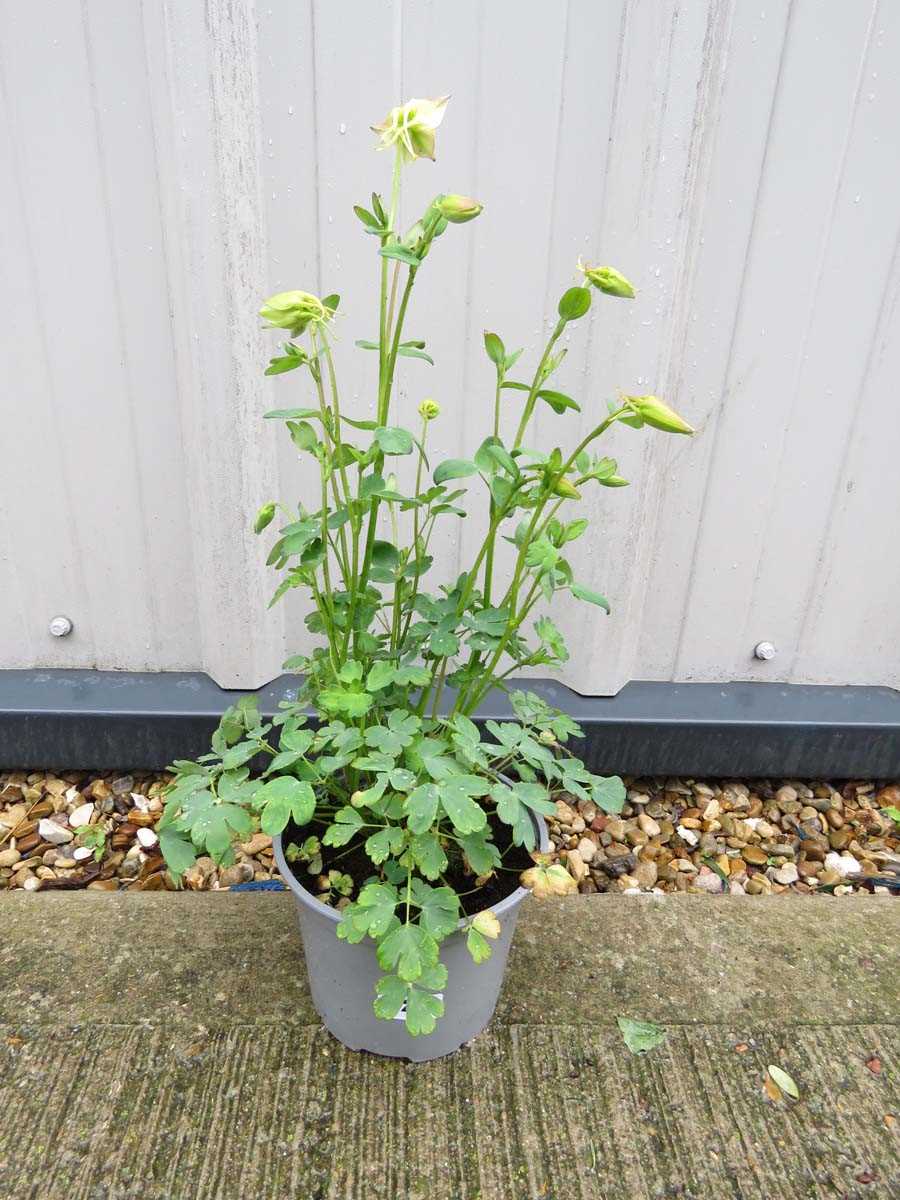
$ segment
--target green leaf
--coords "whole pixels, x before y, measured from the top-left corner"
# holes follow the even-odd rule
[[[374,215],[360,205],[354,205],[353,210],[358,218],[368,230],[374,233],[382,234],[385,232],[383,223]]]
[[[407,1001],[409,986],[395,975],[387,975],[380,978],[376,984],[376,996],[373,1006],[376,1016],[382,1019],[390,1020],[397,1016],[403,1006]]]
[[[567,322],[578,319],[585,315],[591,306],[591,294],[588,288],[576,286],[567,290],[560,299],[558,306],[558,313],[561,319]]]
[[[414,358],[423,360],[427,362],[431,365],[435,364],[433,358],[418,346],[408,343],[403,343],[398,348],[398,356]]]
[[[422,875],[429,880],[436,880],[447,867],[447,858],[435,833],[427,832],[411,839],[408,850],[413,862]]]
[[[577,598],[588,602],[603,608],[608,614],[610,611],[610,605],[606,598],[594,591],[577,583],[573,583],[570,587],[571,592]]]
[[[337,937],[353,942],[359,942],[367,933],[374,938],[380,938],[386,933],[395,919],[394,911],[398,902],[398,893],[393,885],[385,883],[369,883],[362,888],[356,902],[344,909],[344,916],[337,928]]]
[[[365,692],[357,692],[335,686],[335,687],[323,689],[318,695],[318,703],[329,713],[334,714],[341,713],[352,719],[362,716],[372,707],[373,697]]]
[[[412,452],[414,444],[413,435],[408,431],[400,427],[382,427],[377,427],[374,434],[375,440],[385,455],[405,455]]]
[[[379,250],[379,254],[383,257],[390,259],[394,259],[415,268],[421,266],[421,259],[411,251],[399,244],[395,243],[383,247]]]
[[[459,842],[469,864],[477,876],[489,875],[501,862],[501,857],[497,848],[489,838],[489,832],[483,831],[459,837]]]
[[[476,964],[480,964],[490,958],[492,953],[492,949],[487,939],[471,925],[467,933],[466,942],[467,948],[473,960]]]
[[[478,473],[478,467],[473,461],[461,459],[448,459],[438,465],[433,473],[433,477],[436,483],[440,484],[449,479],[465,478]]]
[[[415,834],[423,834],[432,826],[436,818],[440,796],[437,786],[431,782],[421,785],[408,795],[404,803],[404,809],[410,830]]]
[[[299,450],[306,451],[311,450],[316,446],[318,439],[315,429],[308,421],[288,421],[287,424],[292,440]]]
[[[363,819],[356,809],[350,806],[345,806],[337,811],[335,815],[335,823],[329,826],[322,838],[323,844],[338,847],[347,844],[363,826]]]
[[[297,420],[307,418],[314,418],[321,419],[321,414],[317,409],[309,408],[295,408],[291,409],[282,409],[270,410],[264,414],[264,419]]]
[[[575,401],[568,396],[560,392],[551,390],[542,390],[537,393],[538,398],[544,400],[558,415],[569,409],[580,412],[581,408]]]
[[[459,900],[455,892],[448,886],[433,887],[413,877],[410,889],[412,900],[420,909],[420,925],[430,934],[440,941],[454,931],[459,923]]]
[[[898,824],[900,824],[900,807],[894,806],[888,806],[881,809],[882,812],[891,819]]]
[[[535,621],[534,626],[535,632],[543,644],[547,646],[556,659],[562,663],[568,660],[569,654],[562,634],[550,618],[545,616]]]
[[[395,826],[387,826],[366,839],[365,847],[368,857],[377,865],[381,865],[390,855],[397,856],[403,848],[404,836],[403,830]]]
[[[592,776],[591,797],[592,801],[603,811],[609,814],[616,814],[622,811],[626,796],[626,791],[623,781],[617,776],[608,777]]]
[[[175,880],[179,881],[184,872],[191,868],[196,860],[196,853],[192,842],[170,827],[158,827],[159,846],[169,871]]]
[[[441,998],[429,992],[417,987],[412,987],[409,992],[406,1015],[406,1028],[412,1037],[429,1034],[434,1031],[437,1019],[443,1015],[444,1005]]]
[[[440,800],[443,808],[458,833],[465,834],[477,832],[485,827],[487,820],[484,810],[471,797],[486,794],[490,788],[490,784],[476,776],[460,775],[450,777],[440,784]]]
[[[438,962],[438,945],[433,936],[420,926],[411,924],[404,924],[397,927],[380,941],[377,948],[377,958],[383,970],[388,971],[396,970],[401,979],[411,983],[419,978],[426,968]]]
[[[775,1065],[767,1065],[767,1071],[772,1080],[780,1090],[796,1101],[800,1098],[799,1090],[793,1078],[781,1068]]]
[[[484,331],[484,342],[485,350],[489,359],[498,367],[504,367],[505,363],[506,353],[504,345],[501,339],[497,334],[488,331]]]
[[[400,686],[415,686],[422,687],[427,685],[433,676],[429,668],[422,666],[405,666],[396,669],[395,682]]]
[[[429,652],[437,657],[446,657],[456,654],[459,648],[459,642],[457,637],[451,630],[438,628],[429,639],[428,646]]]
[[[260,752],[257,742],[242,742],[227,750],[222,759],[223,769],[227,771],[232,770],[246,763]]]
[[[261,810],[261,827],[264,833],[274,836],[283,830],[291,817],[297,825],[306,825],[311,819],[315,809],[315,794],[311,785],[292,776],[281,776],[269,781],[256,792],[254,799],[255,806]]]
[[[625,1017],[617,1017],[617,1023],[621,1032],[626,1045],[632,1054],[639,1054],[650,1050],[663,1043],[666,1037],[666,1032],[652,1022],[644,1022]]]
[[[397,671],[393,663],[383,660],[378,660],[371,667],[366,679],[366,687],[368,691],[375,692],[388,686],[394,681]]]

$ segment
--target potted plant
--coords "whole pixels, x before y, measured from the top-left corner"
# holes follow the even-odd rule
[[[420,1060],[448,1053],[482,1029],[493,1012],[519,905],[529,890],[539,897],[578,890],[566,867],[551,860],[544,821],[558,793],[590,800],[607,813],[622,809],[622,780],[594,775],[565,746],[580,731],[572,720],[525,690],[509,690],[515,720],[476,724],[472,719],[486,695],[523,667],[558,665],[568,657],[562,634],[541,608],[563,591],[609,612],[606,599],[576,580],[566,547],[586,534],[588,518],[570,515],[586,488],[625,486],[614,459],[593,453],[595,442],[617,423],[690,434],[690,426],[655,396],[626,396],[595,420],[572,448],[543,451],[529,444],[532,418],[539,403],[565,418],[579,404],[549,383],[566,353],[558,344],[565,331],[589,312],[594,291],[630,299],[635,290],[617,270],[579,265],[581,280],[563,292],[549,338],[529,379],[515,370],[522,351],[509,352],[496,332],[483,335],[493,390],[484,436],[468,458],[431,462],[427,438],[440,406],[423,398],[415,430],[391,423],[397,360],[429,359],[423,342],[404,335],[412,294],[428,256],[483,208],[465,195],[439,194],[405,233],[396,227],[403,170],[420,158],[431,158],[447,99],[409,101],[374,129],[394,158],[390,199],[354,209],[375,251],[380,277],[379,339],[356,344],[379,359],[374,419],[343,412],[332,348],[340,298],[292,290],[273,296],[260,309],[265,321],[289,337],[265,374],[299,372],[309,396],[305,405],[264,414],[282,423],[319,482],[313,510],[268,502],[255,517],[258,534],[281,519],[268,563],[283,574],[272,603],[296,587],[310,592],[313,606],[305,622],[322,645],[284,665],[303,674],[301,691],[267,722],[249,696],[226,711],[207,755],[178,763],[159,829],[161,849],[176,880],[205,852],[223,865],[233,861],[233,846],[257,828],[272,836],[278,868],[296,898],[313,998],[326,1026],[348,1046]],[[434,531],[465,516],[469,503],[484,503],[488,531],[465,573],[436,585],[428,582]],[[499,539],[511,545],[508,570],[499,570]],[[268,760],[261,774],[251,775],[251,763],[262,753]]]

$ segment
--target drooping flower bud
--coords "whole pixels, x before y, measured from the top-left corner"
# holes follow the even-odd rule
[[[440,415],[440,408],[436,401],[432,399],[424,399],[418,407],[418,414],[426,421],[431,421]]]
[[[632,284],[619,272],[613,268],[606,266],[591,267],[586,265],[579,259],[577,265],[586,278],[592,285],[606,294],[624,298],[634,298],[636,293]]]
[[[644,423],[663,431],[684,434],[692,434],[696,431],[688,424],[671,408],[655,396],[650,395],[638,397],[625,397],[625,403],[642,419]]]
[[[291,336],[297,336],[303,332],[310,323],[323,325],[333,317],[333,310],[325,305],[318,297],[304,291],[287,291],[273,296],[266,300],[259,311],[259,315],[269,323],[270,327],[287,329],[291,330]]]
[[[435,140],[434,132],[441,122],[449,96],[433,99],[415,98],[391,110],[383,122],[372,126],[373,131],[379,134],[380,149],[398,145],[404,158],[411,161],[423,157],[434,160]]]
[[[274,518],[276,510],[276,506],[274,502],[268,502],[260,508],[255,519],[254,526],[254,531],[258,534],[262,532],[271,522]]]
[[[483,211],[483,204],[469,197],[455,194],[447,194],[439,197],[434,204],[434,208],[448,221],[452,223],[464,223],[477,217]]]

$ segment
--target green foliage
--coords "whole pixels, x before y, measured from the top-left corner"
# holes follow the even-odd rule
[[[403,168],[432,153],[446,101],[421,101],[394,110],[376,131],[396,156],[390,204],[377,195],[353,209],[371,243],[380,289],[377,339],[355,343],[377,362],[377,387],[370,406],[343,412],[333,348],[338,297],[291,291],[269,298],[260,311],[267,324],[290,337],[265,370],[270,377],[301,371],[303,406],[274,409],[264,417],[282,422],[302,462],[302,479],[318,478],[311,507],[265,503],[256,515],[253,528],[261,535],[279,519],[267,561],[281,577],[271,603],[295,589],[311,598],[305,624],[318,643],[312,654],[289,657],[284,669],[300,672],[300,692],[264,719],[252,698],[242,698],[224,713],[207,754],[177,764],[159,827],[160,847],[177,881],[202,853],[224,864],[233,861],[233,845],[257,831],[284,836],[288,861],[320,898],[341,908],[338,937],[352,943],[372,939],[383,971],[373,1002],[379,1018],[404,1018],[411,1035],[429,1034],[443,1011],[440,942],[460,930],[476,963],[488,958],[501,925],[488,909],[465,921],[459,897],[445,880],[464,878],[472,896],[503,867],[504,844],[538,850],[535,820],[554,812],[557,794],[592,801],[609,814],[621,810],[626,793],[620,779],[595,776],[566,747],[582,733],[575,722],[530,691],[508,690],[514,719],[477,725],[471,720],[485,696],[522,667],[563,664],[570,655],[561,631],[544,609],[562,592],[609,611],[605,597],[577,579],[570,545],[587,534],[590,518],[571,514],[585,486],[623,487],[615,459],[591,454],[596,440],[620,423],[684,434],[690,427],[656,396],[626,397],[599,417],[575,444],[563,449],[542,425],[540,450],[529,446],[538,401],[560,420],[560,442],[578,412],[596,410],[594,398],[575,398],[550,380],[564,365],[563,333],[588,313],[594,292],[630,298],[634,288],[613,268],[582,267],[586,283],[563,292],[552,331],[525,381],[506,378],[524,352],[508,350],[498,333],[485,331],[487,421],[471,438],[471,456],[430,461],[427,442],[442,407],[434,399],[412,399],[421,423],[414,431],[393,423],[399,359],[431,360],[423,340],[403,335],[411,293],[431,253],[482,212],[477,199],[441,192],[405,232],[396,225]],[[483,509],[475,553],[459,578],[431,585],[432,548],[478,503]],[[551,895],[575,888],[563,866],[540,863],[523,880]],[[503,572],[495,552],[501,539],[511,548]]]

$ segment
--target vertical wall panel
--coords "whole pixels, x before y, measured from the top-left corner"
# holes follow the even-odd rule
[[[577,440],[619,392],[663,394],[698,427],[692,441],[617,427],[606,445],[632,486],[586,493],[595,536],[572,550],[579,576],[611,599],[612,618],[571,600],[557,610],[574,652],[563,677],[581,692],[614,693],[629,678],[900,682],[899,409],[891,394],[897,376],[900,203],[898,144],[900,17],[889,4],[822,5],[815,0],[773,0],[763,8],[726,0],[684,5],[672,0],[567,0],[545,7],[504,0],[348,0],[340,5],[282,0],[96,0],[0,4],[0,239],[4,276],[0,506],[0,664],[206,670],[227,687],[259,684],[276,673],[286,652],[307,644],[301,595],[265,611],[276,581],[263,567],[267,543],[248,529],[254,510],[267,499],[315,502],[316,478],[264,411],[311,400],[309,381],[261,375],[278,342],[255,315],[264,296],[289,287],[342,295],[335,351],[347,409],[372,415],[377,359],[353,344],[376,333],[379,260],[350,207],[390,188],[390,155],[375,155],[369,125],[407,96],[452,94],[435,162],[410,168],[401,216],[410,224],[439,190],[474,194],[486,204],[477,223],[447,230],[415,284],[407,331],[426,340],[436,363],[402,362],[395,420],[408,425],[426,395],[444,410],[430,433],[434,458],[469,453],[490,428],[494,375],[481,346],[485,327],[526,350],[515,374],[532,371],[578,257],[618,265],[640,288],[633,304],[597,296],[589,319],[570,328],[557,385],[580,400],[582,414],[539,413],[530,441],[543,449]],[[441,526],[430,588],[461,568],[484,534],[483,517]],[[50,639],[46,623],[59,612],[76,622],[70,639]],[[764,665],[751,657],[756,640],[775,641],[779,655]],[[516,395],[510,393],[503,430],[515,430]]]

